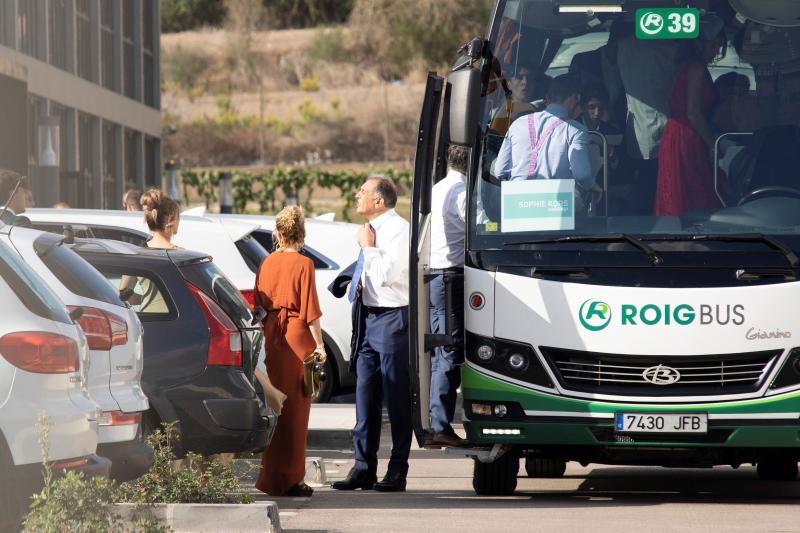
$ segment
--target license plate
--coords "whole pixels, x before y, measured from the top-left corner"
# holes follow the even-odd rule
[[[615,432],[621,433],[707,433],[707,414],[703,413],[675,414],[615,413]]]

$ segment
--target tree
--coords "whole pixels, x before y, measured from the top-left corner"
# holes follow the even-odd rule
[[[224,20],[226,12],[224,2],[220,0],[161,0],[161,21],[162,31],[166,33],[185,31],[206,25],[211,26],[219,25]]]
[[[294,28],[311,27],[319,25],[341,23],[346,21],[353,7],[354,0],[263,0],[264,7],[268,15],[269,25],[276,28]]]

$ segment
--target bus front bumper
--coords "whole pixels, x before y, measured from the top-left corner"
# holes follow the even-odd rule
[[[577,399],[528,389],[487,376],[464,364],[462,368],[462,383],[467,439],[474,445],[510,444],[548,448],[569,446],[615,448],[731,448],[742,449],[765,448],[800,448],[800,391],[775,396],[742,401],[664,405],[654,404],[618,403]],[[615,432],[615,413],[679,414],[684,413],[706,413],[709,430],[705,433],[664,434],[660,433],[622,434]],[[478,415],[473,412],[473,404],[491,405],[492,415]],[[505,405],[506,416],[496,416],[494,407],[499,404]]]

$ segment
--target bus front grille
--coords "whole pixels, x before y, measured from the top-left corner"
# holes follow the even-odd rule
[[[779,358],[781,351],[765,351],[735,354],[692,356],[646,356],[597,353],[546,347],[539,348],[564,389],[588,393],[633,396],[727,395],[753,392],[759,389]]]

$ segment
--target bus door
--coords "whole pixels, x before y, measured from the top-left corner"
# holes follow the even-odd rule
[[[429,317],[429,274],[431,193],[433,185],[444,173],[444,157],[446,129],[442,127],[446,96],[446,81],[434,73],[428,73],[419,126],[413,180],[413,192],[410,219],[410,280],[409,289],[410,381],[413,406],[413,427],[419,445],[423,446],[430,440],[429,407],[430,375],[430,352],[435,344],[430,336]]]

